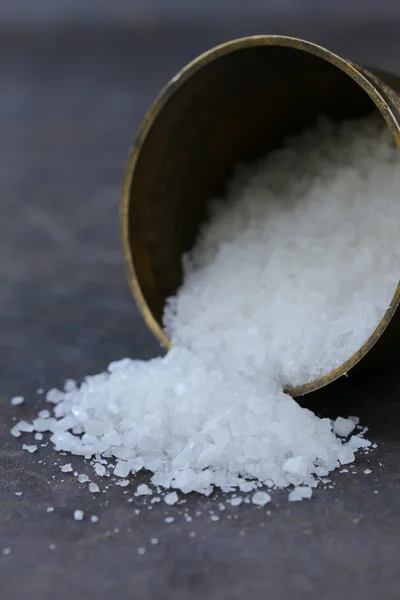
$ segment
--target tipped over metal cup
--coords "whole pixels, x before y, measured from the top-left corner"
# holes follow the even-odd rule
[[[207,215],[207,204],[210,199],[221,195],[237,164],[253,161],[279,146],[285,137],[297,133],[314,122],[321,113],[335,120],[363,117],[374,111],[380,112],[400,149],[400,79],[381,71],[365,69],[348,61],[317,45],[294,38],[278,36],[254,36],[231,41],[206,52],[184,67],[164,88],[148,112],[138,133],[128,162],[121,205],[122,240],[130,285],[138,305],[149,327],[167,349],[171,344],[163,328],[162,319],[166,299],[175,294],[182,282],[182,257],[193,245],[200,227]],[[400,284],[385,314],[373,333],[359,349],[339,367],[315,380],[286,390],[292,396],[302,395],[327,385],[357,365],[357,369],[369,369],[374,365],[395,361],[400,340],[400,318],[397,309],[400,299]]]

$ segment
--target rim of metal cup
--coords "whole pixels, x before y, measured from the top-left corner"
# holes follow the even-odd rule
[[[120,210],[120,216],[123,251],[128,273],[128,282],[143,318],[156,337],[167,350],[172,346],[168,337],[153,315],[146,301],[135,272],[134,261],[130,248],[129,223],[130,191],[142,146],[157,117],[173,94],[194,74],[209,63],[217,58],[242,49],[259,46],[273,46],[288,47],[312,54],[338,67],[359,85],[370,98],[382,115],[392,134],[397,146],[400,151],[400,125],[393,113],[393,100],[389,95],[384,97],[371,81],[376,78],[370,73],[326,49],[311,42],[292,37],[272,35],[257,35],[232,40],[217,46],[198,56],[179,71],[161,91],[147,113],[137,134],[129,157],[124,180]],[[338,367],[321,377],[302,385],[285,389],[287,393],[293,396],[303,395],[324,387],[348,372],[364,357],[379,339],[391,320],[400,302],[400,282],[396,289],[391,302],[383,317],[371,335],[353,355]],[[385,93],[391,90],[385,86]],[[380,87],[384,82],[377,81]]]

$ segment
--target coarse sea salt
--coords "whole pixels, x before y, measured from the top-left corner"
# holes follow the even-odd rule
[[[354,462],[354,453],[372,446],[364,437],[365,430],[354,433],[357,417],[326,419],[302,408],[282,390],[312,381],[340,365],[366,341],[387,309],[397,284],[400,253],[397,225],[400,219],[398,152],[382,120],[372,118],[337,124],[323,120],[252,167],[239,167],[227,190],[227,198],[210,203],[210,219],[202,229],[193,250],[183,258],[184,281],[176,296],[168,300],[164,316],[165,328],[174,346],[165,357],[146,361],[124,359],[110,364],[106,373],[86,377],[80,387],[69,380],[62,391],[50,390],[46,397],[54,410],[41,412],[32,425],[23,421],[13,427],[12,433],[49,431],[55,449],[93,459],[96,475],[109,474],[101,461],[116,461],[113,474],[124,479],[143,468],[151,472],[154,486],[209,495],[213,490],[253,492],[252,501],[262,506],[270,495],[258,488],[294,487],[288,497],[292,501],[310,497],[319,480],[341,465]],[[233,507],[244,501],[238,497],[229,499]],[[139,485],[135,495],[147,494],[143,488]]]

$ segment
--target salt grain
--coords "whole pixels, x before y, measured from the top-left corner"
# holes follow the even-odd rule
[[[16,396],[11,399],[11,404],[14,406],[18,406],[24,403],[24,397],[20,396]]]
[[[85,483],[89,481],[89,477],[85,474],[79,474],[77,478],[80,483]]]
[[[253,494],[252,499],[252,503],[259,506],[263,506],[269,502],[271,501],[271,496],[267,493],[262,491],[258,491]]]
[[[36,446],[38,445],[29,445],[23,444],[22,447],[22,449],[28,451],[26,452],[32,453],[36,452],[38,447]]]
[[[312,496],[312,489],[309,487],[302,486],[298,486],[293,489],[289,494],[288,499],[291,502],[296,501],[300,501],[304,499],[310,499]]]
[[[152,491],[147,484],[140,484],[137,488],[135,495],[137,496],[148,495],[152,495]]]
[[[102,464],[98,463],[95,463],[94,468],[95,472],[98,476],[102,477],[104,476],[106,472],[106,468]]]
[[[353,420],[349,418],[347,419],[339,417],[333,422],[333,430],[338,436],[347,437],[354,429],[356,425]]]
[[[164,502],[168,505],[173,505],[177,503],[179,499],[177,494],[176,492],[172,492],[164,496]]]
[[[153,537],[153,538],[150,539],[150,544],[155,545],[157,545],[159,542],[158,538]]]
[[[92,482],[90,482],[89,485],[89,492],[92,493],[98,493],[100,492],[100,488],[99,487],[96,483]]]
[[[117,486],[123,487],[127,487],[129,484],[129,480],[125,479],[118,481],[116,483]]]
[[[64,473],[72,472],[73,470],[71,463],[67,463],[60,467],[61,471]]]
[[[243,500],[242,497],[233,497],[229,500],[231,505],[235,507],[240,505],[241,504]]]
[[[84,517],[84,513],[83,511],[78,509],[79,510],[75,510],[73,516],[74,516],[74,520],[78,521],[82,521]]]

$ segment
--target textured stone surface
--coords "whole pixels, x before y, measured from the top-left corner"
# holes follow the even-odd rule
[[[178,68],[201,51],[221,41],[255,31],[289,33],[313,39],[348,57],[395,70],[400,44],[394,25],[385,30],[373,22],[349,36],[329,28],[314,30],[303,19],[298,27],[293,19],[284,27],[276,16],[262,24],[218,26],[203,30],[193,25],[136,29],[66,29],[50,32],[6,30],[0,37],[0,190],[0,332],[0,478],[0,548],[11,547],[12,554],[0,557],[0,598],[108,600],[112,598],[179,599],[306,598],[396,599],[400,597],[400,410],[396,375],[375,372],[369,382],[346,380],[306,400],[327,415],[359,414],[380,448],[369,458],[361,457],[349,473],[333,475],[334,490],[318,490],[311,501],[288,505],[286,493],[274,495],[272,503],[263,508],[248,505],[222,512],[218,522],[210,521],[209,510],[218,511],[218,500],[188,496],[185,506],[202,512],[188,524],[179,513],[183,507],[159,505],[133,513],[142,501],[129,504],[123,488],[114,487],[104,495],[90,496],[86,486],[59,471],[59,458],[47,447],[32,455],[21,451],[21,443],[7,435],[14,418],[32,418],[43,404],[34,391],[102,370],[111,360],[128,356],[142,358],[153,356],[160,350],[138,315],[126,283],[120,248],[118,225],[119,190],[129,146],[146,108],[162,85]],[[74,508],[100,516],[97,524],[73,521]],[[15,394],[26,396],[26,404],[12,408],[8,399]],[[61,457],[68,462],[84,473],[81,458]],[[163,522],[166,512],[176,518],[170,525]],[[149,544],[151,536],[160,539],[157,547]],[[136,552],[141,545],[148,549],[143,557]],[[53,513],[45,513],[48,506],[56,507]]]

